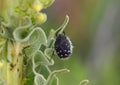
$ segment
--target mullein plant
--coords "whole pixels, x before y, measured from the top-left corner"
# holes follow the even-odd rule
[[[63,23],[60,27],[56,30],[51,29],[50,32],[49,36],[47,37],[43,29],[39,26],[47,20],[47,18],[46,14],[41,12],[42,9],[46,9],[48,7],[53,4],[54,0],[5,0],[1,2],[4,2],[5,6],[1,11],[2,12],[0,18],[0,85],[59,85],[59,80],[56,74],[67,72],[69,72],[70,71],[66,68],[57,70],[50,71],[52,70],[48,67],[51,65],[54,65],[54,61],[51,57],[53,56],[53,51],[55,50],[53,49],[56,38],[60,34],[64,34],[63,32],[69,21],[69,17],[66,15],[65,21]],[[67,44],[71,45],[64,50],[70,50],[72,53],[72,49],[71,42],[67,36],[63,35],[63,39],[66,43]],[[88,81],[89,80],[84,80],[78,85],[87,85]],[[59,52],[58,55],[61,59],[62,55],[63,54],[67,55],[63,53],[60,55],[59,56]],[[56,49],[55,49],[57,52],[61,51]],[[71,53],[67,52],[68,55],[66,57]],[[57,44],[60,48],[61,48],[61,46]]]
[[[50,57],[53,56],[53,46],[55,41],[56,35],[56,33],[62,33],[64,30],[69,20],[69,18],[67,15],[63,24],[56,30],[51,29],[50,32],[49,36],[47,37],[44,31],[40,26],[41,24],[45,22],[47,18],[46,14],[41,12],[42,9],[45,9],[51,5],[54,1],[55,0],[5,0],[7,4],[6,9],[3,10],[4,15],[0,16],[0,85],[59,85],[59,80],[56,74],[60,73],[69,72],[69,70],[65,68],[65,69],[56,70],[52,71],[50,70],[49,66],[54,64],[54,60]]]

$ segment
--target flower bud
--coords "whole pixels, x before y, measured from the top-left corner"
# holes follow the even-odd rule
[[[33,10],[37,12],[39,12],[43,9],[43,5],[39,0],[35,0],[34,4],[33,5]]]
[[[35,4],[33,7],[33,9],[37,12],[41,11],[43,7],[42,4]]]
[[[44,23],[46,21],[47,17],[45,13],[39,13],[39,15],[37,17],[37,23]]]

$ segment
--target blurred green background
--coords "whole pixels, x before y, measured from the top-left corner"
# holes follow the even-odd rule
[[[60,85],[78,85],[82,80],[86,79],[90,80],[89,85],[120,85],[120,0],[55,0],[54,4],[50,7],[41,11],[46,13],[48,17],[47,22],[41,25],[43,26],[41,26],[45,31],[48,36],[49,34],[50,29],[56,29],[63,23],[66,14],[69,15],[70,19],[69,23],[65,31],[67,36],[69,36],[73,44],[74,48],[72,56],[67,60],[61,60],[56,56],[53,57],[55,61],[55,65],[50,67],[52,70],[64,68],[67,68],[71,70],[69,71],[71,72],[58,75],[60,80]],[[0,8],[4,8],[3,4],[4,0],[0,0]]]

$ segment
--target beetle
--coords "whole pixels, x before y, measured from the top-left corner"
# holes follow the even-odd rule
[[[57,55],[61,58],[67,58],[71,55],[73,50],[73,46],[71,40],[70,41],[69,37],[66,36],[65,33],[63,34],[58,34],[56,35],[56,39],[54,44],[54,48],[56,52]]]

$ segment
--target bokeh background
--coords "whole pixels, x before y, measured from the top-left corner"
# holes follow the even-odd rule
[[[59,75],[60,81],[60,85],[78,85],[80,81],[86,79],[90,80],[89,85],[120,85],[120,0],[55,0],[55,2],[52,6],[45,10],[42,11],[48,14],[48,19],[46,23],[42,25],[42,26],[47,33],[45,34],[49,34],[49,31],[52,27],[52,29],[56,29],[61,25],[65,18],[65,15],[68,14],[70,18],[69,24],[68,25],[65,31],[67,36],[69,36],[72,42],[73,42],[74,50],[72,55],[69,59],[64,61],[59,59],[56,55],[54,58],[55,62],[55,65],[50,68],[55,69],[66,68],[70,69],[70,72],[68,73],[63,74]]]
[[[60,85],[78,85],[82,80],[86,79],[90,80],[88,85],[120,85],[120,0],[55,0],[54,4],[50,7],[42,11],[46,13],[48,17],[46,23],[42,24],[42,27],[45,31],[48,36],[49,34],[50,29],[57,29],[63,22],[65,18],[66,14],[69,15],[70,19],[69,23],[66,29],[65,30],[66,35],[69,36],[73,44],[74,48],[73,53],[69,59],[67,60],[60,60],[59,57],[55,56],[53,57],[55,61],[55,65],[50,67],[52,70],[64,68],[67,68],[71,70],[69,71],[71,72],[58,75],[60,80]],[[0,8],[2,7],[4,8],[2,3],[0,3]],[[0,0],[0,2],[4,2],[4,0]]]

